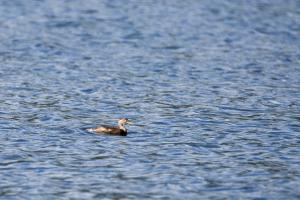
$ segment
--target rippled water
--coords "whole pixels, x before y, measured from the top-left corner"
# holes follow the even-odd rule
[[[140,1],[54,0],[34,1],[2,0],[0,6],[0,192],[0,199],[205,199],[300,199],[300,3],[296,0],[231,1],[203,0]],[[116,137],[87,133],[85,128],[103,124],[116,124],[115,118],[128,117],[134,121],[127,137]]]

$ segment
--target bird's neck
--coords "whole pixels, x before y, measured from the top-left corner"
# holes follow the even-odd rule
[[[124,124],[119,124],[119,128],[125,131],[127,131],[127,129],[126,129]]]

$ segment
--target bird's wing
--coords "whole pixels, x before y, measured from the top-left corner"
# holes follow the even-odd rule
[[[99,132],[105,133],[109,133],[116,129],[116,127],[102,126],[100,127],[98,127],[91,130],[94,132],[98,132],[101,133]]]

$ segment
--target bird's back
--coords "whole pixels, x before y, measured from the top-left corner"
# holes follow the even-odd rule
[[[89,131],[97,133],[101,133],[114,135],[118,135],[125,136],[127,135],[127,131],[119,128],[120,127],[112,127],[106,126],[102,126],[100,127],[89,129],[87,130]]]

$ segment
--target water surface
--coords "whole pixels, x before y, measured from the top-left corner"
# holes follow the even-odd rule
[[[0,199],[7,199],[300,199],[300,53],[300,5],[298,0],[230,1],[205,0],[169,1],[123,1],[69,0],[18,1],[2,0],[0,6]],[[134,121],[127,137],[115,137],[86,133],[85,128],[101,124],[116,124],[115,118],[128,117]]]

